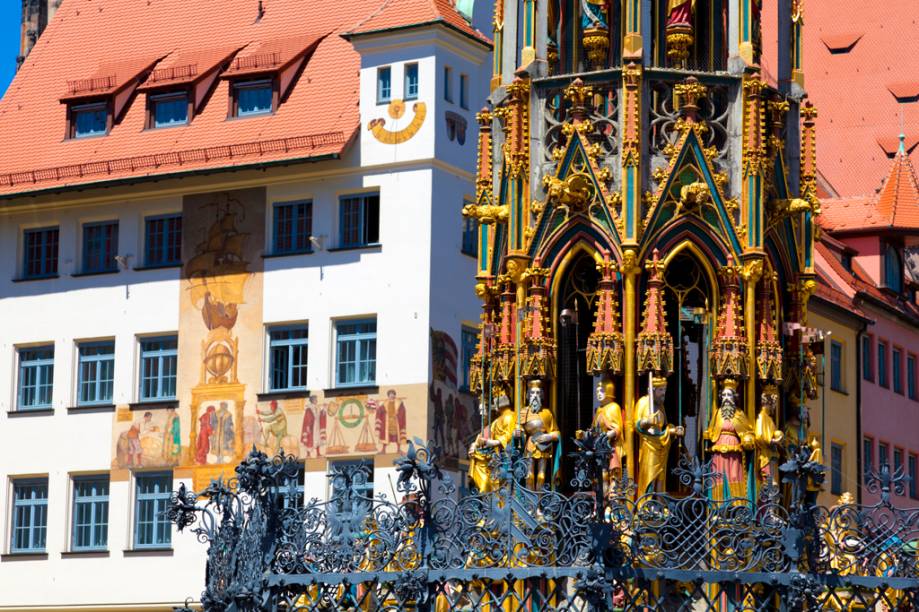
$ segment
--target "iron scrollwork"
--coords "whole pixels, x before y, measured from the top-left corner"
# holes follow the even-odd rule
[[[605,490],[600,481],[609,451],[605,436],[589,430],[573,442],[574,473],[564,492],[547,487],[536,491],[525,487],[526,462],[514,443],[495,455],[492,464],[500,484],[493,492],[461,494],[437,464],[437,449],[416,440],[396,463],[396,499],[369,494],[369,466],[358,464],[337,467],[329,474],[331,494],[327,500],[301,498],[296,486],[301,463],[283,454],[272,459],[255,449],[237,468],[235,477],[194,494],[180,485],[167,514],[180,530],[190,529],[208,547],[206,581],[201,603],[207,610],[423,610],[550,609],[557,610],[662,609],[722,610],[727,603],[743,609],[815,609],[915,609],[919,602],[919,510],[895,509],[888,494],[903,478],[882,469],[876,477],[882,502],[867,507],[844,499],[830,509],[814,505],[812,492],[823,471],[802,449],[782,465],[784,487],[766,486],[755,499],[711,500],[710,492],[719,480],[709,464],[684,456],[674,473],[689,494],[648,493],[635,498],[635,486],[624,475]]]

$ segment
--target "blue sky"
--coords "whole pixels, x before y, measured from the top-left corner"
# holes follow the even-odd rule
[[[0,0],[0,97],[5,92],[15,73],[16,61],[19,49],[20,18],[22,2],[18,0]]]

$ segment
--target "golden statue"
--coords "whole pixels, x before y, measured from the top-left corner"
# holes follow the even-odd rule
[[[597,386],[596,397],[599,404],[594,416],[592,426],[605,433],[612,449],[608,467],[603,473],[604,485],[603,491],[604,496],[608,496],[614,481],[622,477],[622,462],[625,455],[624,450],[624,432],[622,412],[619,404],[615,402],[615,389],[613,381],[605,376]]]
[[[480,493],[486,493],[497,489],[497,481],[492,476],[489,464],[493,451],[499,451],[506,447],[512,440],[516,424],[516,416],[512,408],[509,398],[505,395],[501,395],[494,401],[499,414],[476,439],[470,447],[468,452],[470,460],[469,476]]]
[[[525,456],[531,459],[527,480],[527,484],[531,489],[538,490],[544,486],[546,478],[546,472],[552,462],[556,445],[560,436],[552,410],[544,404],[544,394],[539,380],[532,380],[529,385],[527,414],[524,420],[524,431],[528,437],[525,448]]]
[[[635,429],[640,438],[640,444],[637,475],[638,495],[643,495],[651,490],[662,492],[665,490],[667,460],[673,436],[681,437],[684,433],[684,427],[668,425],[663,404],[666,394],[667,380],[663,377],[653,377],[651,394],[640,397],[635,406]]]
[[[783,443],[784,435],[776,426],[774,419],[778,403],[778,392],[775,384],[768,384],[764,387],[761,397],[762,405],[756,421],[755,430],[755,436],[758,453],[759,478],[762,485],[768,484],[778,485],[778,465],[779,451]]]
[[[754,431],[742,409],[737,407],[736,396],[737,381],[733,379],[726,379],[722,384],[721,403],[714,415],[704,437],[712,444],[711,451],[713,453],[712,468],[715,473],[722,476],[723,484],[719,485],[719,480],[716,476],[711,499],[722,500],[747,497],[744,451],[753,450],[755,443]]]

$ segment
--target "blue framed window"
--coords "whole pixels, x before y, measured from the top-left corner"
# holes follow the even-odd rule
[[[379,243],[379,193],[356,196],[343,197],[340,202],[340,247],[356,247]]]
[[[377,68],[377,104],[387,103],[391,101],[392,90],[391,67],[387,66]]]
[[[902,292],[903,280],[903,266],[901,257],[898,249],[893,245],[888,244],[885,248],[884,255],[884,285],[889,289],[897,293]]]
[[[866,437],[863,440],[863,457],[864,471],[866,475],[873,471],[874,465],[873,455],[874,451],[874,443],[872,438]]]
[[[464,109],[468,109],[468,90],[469,80],[468,76],[464,74],[460,74],[459,81],[459,103],[460,107]]]
[[[843,461],[843,448],[839,444],[831,443],[831,493],[834,495],[842,495],[843,471],[842,467]]]
[[[25,230],[23,236],[24,253],[23,258],[23,278],[37,278],[54,276],[58,274],[59,227],[48,227],[44,228]]]
[[[477,337],[477,329],[463,326],[461,330],[462,375],[461,388],[465,390],[469,389],[469,375],[472,362],[476,355]]]
[[[336,324],[336,385],[341,387],[374,384],[376,380],[376,337],[377,327],[375,319],[342,321]]]
[[[304,201],[275,203],[273,210],[273,254],[281,254],[307,253],[311,251],[310,237],[312,232],[312,201]]]
[[[273,109],[274,88],[271,80],[259,80],[235,83],[234,88],[236,96],[236,116],[241,117],[271,113]]]
[[[104,135],[108,132],[108,110],[105,102],[85,105],[75,106],[71,108],[72,134],[72,138],[80,138]]]
[[[452,77],[452,68],[449,66],[444,66],[443,76],[444,80],[444,99],[448,102],[453,102]]]
[[[883,442],[879,442],[878,447],[878,465],[879,469],[885,465],[890,465],[889,446],[888,444]]]
[[[463,217],[463,225],[461,251],[464,254],[474,257],[478,257],[478,220],[471,216]],[[464,201],[462,205],[471,204],[467,201]]]
[[[182,221],[181,214],[171,214],[145,218],[145,235],[144,266],[151,267],[177,265],[181,263]]]
[[[48,487],[47,478],[41,479],[17,480],[13,483],[13,496],[11,552],[44,552],[46,545],[48,497]]]
[[[23,348],[18,351],[19,361],[18,394],[18,410],[24,410],[51,408],[54,368],[54,349],[53,345],[35,347]]]
[[[90,550],[104,550],[107,546],[108,521],[109,509],[109,479],[106,475],[74,478],[73,483],[73,513],[71,549],[75,551]]]
[[[419,68],[417,63],[405,64],[404,83],[404,99],[409,100],[417,99],[419,94]]]
[[[177,336],[168,337],[148,338],[141,340],[140,401],[176,399],[177,349]]]
[[[889,383],[887,373],[887,344],[879,341],[877,345],[878,347],[877,356],[878,384],[884,387],[888,387]]]
[[[165,547],[171,545],[171,524],[166,515],[172,492],[172,473],[146,473],[137,475],[136,482],[134,529],[134,548]]]
[[[906,373],[907,383],[907,395],[909,399],[917,400],[916,375],[916,357],[913,355],[908,355],[907,360],[907,369]]]
[[[862,375],[864,380],[873,381],[872,354],[872,340],[870,336],[862,336]]]
[[[896,348],[892,350],[892,359],[891,364],[892,374],[893,390],[897,393],[903,393],[902,378],[902,351]]]
[[[830,352],[830,357],[831,389],[839,392],[843,392],[843,347],[841,343],[837,341],[831,341]]]
[[[153,127],[158,128],[185,125],[188,123],[188,95],[184,92],[179,93],[165,94],[151,97]]]
[[[117,270],[117,263],[115,259],[118,247],[118,221],[106,221],[105,222],[89,223],[83,225],[83,236],[82,269],[84,273],[103,272]]]
[[[114,369],[114,342],[110,341],[81,343],[78,348],[78,405],[108,404],[112,403],[113,393]]]
[[[301,465],[298,469],[297,475],[285,479],[285,484],[274,489],[277,496],[278,506],[282,508],[299,508],[303,506],[304,496],[304,467]]]
[[[350,539],[359,535],[364,530],[363,523],[364,519],[371,510],[373,495],[373,462],[367,459],[354,461],[338,461],[330,462],[331,471],[354,469],[350,466],[361,467],[353,471],[350,495],[347,490],[343,490],[345,483],[344,479],[334,477],[331,481],[331,519],[334,531],[340,536]]]
[[[308,345],[308,327],[304,325],[276,328],[269,330],[270,391],[293,390],[301,390],[306,388],[307,380]]]

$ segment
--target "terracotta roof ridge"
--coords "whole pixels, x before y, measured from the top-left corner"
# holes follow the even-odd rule
[[[392,0],[383,0],[382,4],[378,8],[352,27],[345,31],[347,32],[356,32],[367,23],[381,14],[388,7]]]
[[[913,205],[919,214],[919,185],[917,181],[915,171],[905,147],[905,135],[900,134],[900,145],[886,180],[879,192],[876,202],[877,211],[883,215],[891,227],[895,226],[901,206]]]

